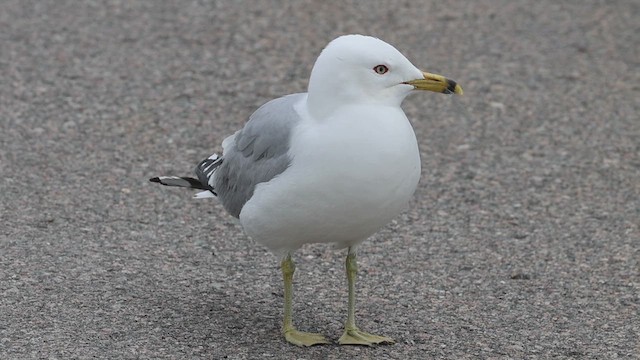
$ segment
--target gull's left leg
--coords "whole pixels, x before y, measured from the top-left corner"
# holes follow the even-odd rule
[[[370,346],[374,344],[392,344],[396,342],[392,339],[387,337],[370,334],[359,330],[355,324],[355,281],[357,273],[356,253],[350,246],[346,260],[346,272],[348,284],[348,315],[344,333],[339,340],[339,344],[344,345],[365,345]]]

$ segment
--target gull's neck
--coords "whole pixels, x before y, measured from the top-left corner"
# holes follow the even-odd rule
[[[310,84],[306,102],[308,114],[315,119],[319,120],[330,117],[336,111],[346,106],[363,105],[373,107],[377,106],[386,107],[395,107],[399,108],[407,94],[399,92],[389,92],[383,97],[377,97],[371,94],[363,94],[361,89],[350,89],[346,87],[339,88],[339,90],[332,91],[331,87],[325,86],[330,84],[323,83],[325,88],[311,86]]]

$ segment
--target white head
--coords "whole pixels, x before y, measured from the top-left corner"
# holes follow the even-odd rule
[[[330,42],[318,57],[312,71],[309,83],[308,96],[309,111],[316,117],[323,117],[328,115],[338,108],[346,104],[373,104],[393,106],[399,106],[406,96],[415,89],[422,89],[436,91],[443,90],[442,86],[437,89],[424,87],[425,84],[419,84],[415,81],[424,82],[428,73],[424,73],[413,65],[408,59],[392,46],[383,41],[373,37],[358,35],[344,35]],[[445,83],[445,88],[451,84]]]

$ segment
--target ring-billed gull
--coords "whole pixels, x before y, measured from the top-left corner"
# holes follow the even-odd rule
[[[340,344],[372,345],[395,342],[388,337],[373,335],[359,330],[355,323],[356,246],[400,214],[412,196],[419,181],[421,166],[417,141],[412,127],[400,106],[405,97],[416,90],[426,90],[443,93],[462,94],[462,89],[456,82],[441,76],[421,71],[392,46],[376,38],[359,35],[344,35],[330,42],[318,57],[312,70],[307,93],[292,94],[270,101],[258,109],[243,128],[222,141],[222,156],[213,155],[196,166],[197,179],[188,177],[157,177],[149,180],[165,185],[202,189],[197,198],[217,197],[228,212],[239,220],[245,233],[280,257],[284,282],[284,316],[282,332],[288,342],[301,346],[328,343],[323,335],[296,331],[292,319],[292,279],[295,269],[291,254],[303,245],[311,243],[333,243],[339,248],[347,248],[346,269],[348,288],[348,315]]]

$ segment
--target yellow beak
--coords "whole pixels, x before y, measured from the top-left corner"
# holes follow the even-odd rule
[[[453,94],[462,95],[463,91],[460,85],[459,85],[453,80],[446,78],[443,76],[426,72],[423,72],[424,79],[422,78],[404,82],[404,84],[411,85],[418,90],[425,90],[442,93],[449,94]]]

